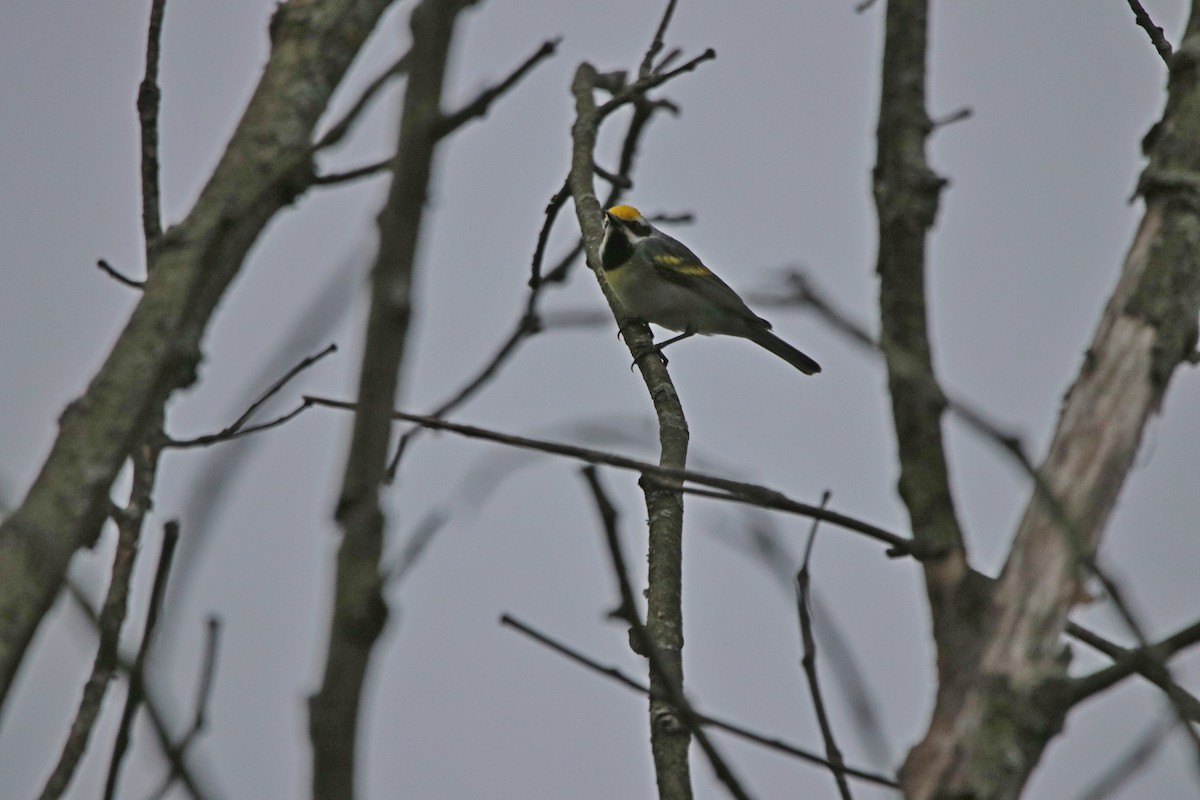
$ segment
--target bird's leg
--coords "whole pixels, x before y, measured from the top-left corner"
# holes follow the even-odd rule
[[[696,331],[688,329],[679,335],[637,351],[634,355],[633,363],[631,369],[634,367],[641,358],[652,353],[657,353],[665,367],[669,362],[666,356],[661,352],[666,346],[690,337],[695,335]]]

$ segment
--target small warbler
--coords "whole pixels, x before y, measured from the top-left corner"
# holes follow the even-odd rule
[[[771,332],[771,324],[752,312],[734,290],[708,269],[687,246],[650,225],[637,209],[628,205],[617,205],[605,211],[605,231],[601,246],[601,260],[606,279],[624,308],[632,317],[682,333],[638,354],[637,359],[650,352],[659,352],[666,346],[699,333],[704,335],[721,334],[746,338],[780,357],[805,374],[815,374],[822,370],[818,363]]]

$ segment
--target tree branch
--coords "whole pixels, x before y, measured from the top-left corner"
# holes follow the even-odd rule
[[[119,777],[130,739],[133,721],[145,697],[144,671],[149,651],[154,639],[156,625],[165,597],[166,586],[179,534],[178,521],[172,520],[164,525],[163,542],[153,584],[150,601],[140,647],[128,675],[128,690],[117,733],[105,784],[104,800],[113,800],[116,796]],[[186,770],[180,768],[181,777],[186,775]]]
[[[543,330],[540,302],[545,285],[565,280],[567,267],[584,251],[581,239],[552,271],[542,276],[542,265],[551,230],[563,205],[570,196],[569,182],[565,181],[561,189],[553,195],[547,205],[543,225],[540,231],[532,258],[528,292],[524,310],[510,334],[484,366],[456,392],[429,413],[430,417],[442,417],[464,404],[495,377],[524,341]],[[618,202],[624,190],[632,186],[631,175],[640,139],[654,112],[667,106],[649,101],[636,101],[623,143],[618,173],[610,183],[612,187],[604,206],[609,207]],[[416,427],[402,435],[388,469],[388,482],[394,480],[401,459],[412,440],[423,429]],[[611,319],[611,315],[605,315],[604,320]]]
[[[1144,29],[1163,61],[1170,67],[1172,53],[1172,47],[1165,37],[1163,29],[1154,24],[1152,19],[1138,0],[1128,0],[1128,4],[1134,15],[1137,25]]]
[[[338,351],[336,344],[332,343],[319,352],[304,358],[271,386],[243,412],[240,417],[220,432],[182,440],[165,436],[164,446],[177,449],[182,449],[206,446],[275,427],[295,417],[305,409],[303,405],[284,415],[270,422],[246,428],[246,424],[261,407],[277,394],[299,374],[329,355]]]
[[[155,246],[162,235],[159,177],[158,128],[161,94],[158,79],[162,29],[166,0],[152,0],[147,35],[146,64],[144,77],[139,87],[136,104],[141,132],[141,176],[143,233],[147,250]]]
[[[132,448],[146,437],[152,422],[174,391],[195,381],[202,339],[215,308],[265,225],[309,184],[312,129],[356,53],[391,0],[314,0],[308,3],[283,5],[276,14],[272,50],[260,82],[219,163],[192,210],[152,248],[145,291],[122,333],[87,389],[60,417],[58,435],[42,468],[19,507],[0,523],[0,567],[6,577],[0,584],[0,706],[5,699],[31,639],[62,585],[71,555],[94,542],[107,513],[109,489]]]
[[[649,650],[661,655],[665,669],[652,671],[650,700],[651,744],[660,796],[669,800],[692,797],[688,759],[689,727],[676,718],[676,709],[666,697],[672,686],[683,688],[682,653],[682,503],[679,495],[669,489],[644,487],[649,522],[648,591]],[[602,275],[598,249],[603,235],[600,208],[594,192],[593,178],[598,128],[607,113],[645,93],[654,78],[638,81],[598,109],[593,93],[599,76],[589,63],[579,65],[571,85],[577,115],[572,130],[572,158],[568,181],[588,260],[618,322],[625,316]],[[664,364],[658,359],[636,360],[653,402],[659,426],[660,466],[680,470],[686,463],[688,428],[679,399]],[[642,352],[652,344],[648,325],[625,325],[627,347],[634,353]]]
[[[536,630],[508,614],[501,616],[501,624],[512,628],[551,650],[584,667],[611,679],[643,695],[649,695],[649,687],[624,674],[618,668],[604,665]],[[839,769],[830,762],[813,752],[787,743],[781,740],[764,736],[741,726],[707,715],[696,712],[696,720],[699,724],[717,729],[772,750],[827,769]],[[846,776],[889,788],[898,788],[898,782],[883,775],[845,766],[842,770]]]
[[[1172,70],[1160,131],[1148,147],[1149,165],[1138,186],[1147,206],[1115,288],[1099,322],[1081,370],[1068,393],[1046,458],[1038,472],[1045,489],[1033,491],[994,593],[977,680],[955,697],[939,691],[939,710],[925,739],[910,755],[904,772],[906,792],[915,798],[996,791],[998,784],[1015,796],[1062,723],[1062,704],[1038,700],[1064,678],[1060,636],[1091,572],[1100,539],[1130,469],[1150,415],[1160,408],[1171,376],[1194,350],[1200,306],[1200,240],[1193,234],[1200,221],[1194,188],[1200,169],[1200,90],[1190,70]],[[1200,47],[1200,6],[1193,6],[1183,44],[1175,59]],[[1169,692],[1178,717],[1186,718],[1184,706]]]
[[[1200,642],[1200,622],[1196,622],[1148,648],[1127,649],[1116,647],[1083,631],[1070,631],[1083,641],[1099,649],[1114,660],[1113,664],[1089,675],[1067,681],[1055,699],[1069,708],[1112,686],[1133,674],[1140,674],[1162,689],[1169,696],[1182,696],[1185,704],[1185,715],[1191,722],[1200,723],[1200,701],[1176,685],[1163,665],[1178,652]]]
[[[442,115],[436,126],[438,138],[443,138],[472,119],[485,116],[493,102],[515,85],[540,62],[555,54],[561,41],[560,37],[544,41],[541,46],[503,80],[479,93],[475,99],[456,111]]]
[[[640,473],[645,483],[654,482],[658,488],[676,493],[693,494],[784,511],[820,520],[867,536],[890,545],[893,555],[911,555],[918,558],[922,555],[912,540],[849,516],[792,500],[782,493],[764,486],[732,480],[690,470],[666,467],[598,450],[501,433],[477,426],[465,425],[394,410],[392,418],[418,424],[431,429],[453,432],[459,435],[562,456],[590,463],[603,464]],[[306,404],[351,411],[357,411],[357,404],[321,397],[307,396],[303,399]],[[682,485],[685,480],[716,488],[722,492],[713,492]]]
[[[972,675],[979,640],[973,620],[963,615],[964,594],[974,587],[965,581],[969,573],[962,532],[954,504],[941,427],[945,401],[934,372],[925,298],[926,240],[936,218],[940,192],[945,183],[928,165],[924,149],[932,125],[925,108],[925,69],[928,17],[927,0],[889,0],[886,6],[881,98],[877,135],[877,161],[873,173],[873,192],[877,209],[879,237],[877,271],[880,281],[880,344],[886,365],[900,469],[898,490],[908,512],[915,541],[940,557],[922,562],[938,657],[938,681],[943,690],[951,691]]]
[[[406,351],[415,260],[442,117],[440,112],[447,59],[459,13],[476,0],[423,0],[411,13],[412,45],[407,59],[408,73],[392,180],[386,202],[378,217],[380,240],[372,275],[371,297],[358,391],[358,405],[335,518],[343,535],[337,557],[336,580],[323,678],[320,689],[309,700],[309,735],[313,750],[312,788],[314,800],[352,800],[356,795],[357,740],[363,687],[374,646],[387,620],[380,564],[386,523],[378,494],[385,479],[391,421],[401,364]]]
[[[842,800],[852,800],[852,795],[845,774],[845,763],[839,747],[837,746],[820,687],[817,665],[817,647],[810,614],[811,558],[820,520],[814,520],[809,535],[801,568],[795,578],[796,601],[803,649],[802,665],[824,743],[826,755]],[[822,497],[822,509],[827,504],[830,494],[827,490]]]
[[[96,620],[98,647],[91,674],[84,686],[78,708],[59,759],[40,795],[41,800],[55,800],[65,793],[87,748],[109,686],[118,668],[120,635],[126,616],[133,572],[146,514],[151,506],[161,448],[154,444],[141,446],[133,457],[133,474],[129,502],[116,516],[117,540],[109,584],[103,604]]]
[[[672,654],[660,647],[652,637],[649,625],[642,622],[637,606],[618,536],[616,511],[607,497],[600,482],[594,465],[589,465],[582,470],[596,503],[619,592],[620,604],[609,616],[623,621],[630,626],[631,647],[649,661],[651,681],[648,693],[653,707],[657,692],[661,692],[661,699],[671,707],[671,724],[683,724],[701,747],[717,777],[733,797],[743,800],[749,800],[748,794],[700,725],[697,715],[676,678],[677,667],[668,660]],[[656,766],[660,766],[661,753],[656,752]],[[659,780],[660,786],[667,782],[660,773]]]

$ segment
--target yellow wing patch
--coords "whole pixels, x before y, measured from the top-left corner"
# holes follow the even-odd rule
[[[701,276],[711,274],[709,270],[703,265],[678,256],[664,254],[653,257],[654,262],[667,268],[674,272],[690,275]]]
[[[637,219],[642,216],[637,209],[629,205],[618,205],[608,209],[608,213],[624,221],[632,221]]]

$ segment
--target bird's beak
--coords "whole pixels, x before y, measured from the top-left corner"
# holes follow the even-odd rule
[[[614,221],[615,221],[615,217],[609,211],[605,210],[603,213],[604,219],[604,224],[607,225]]]

